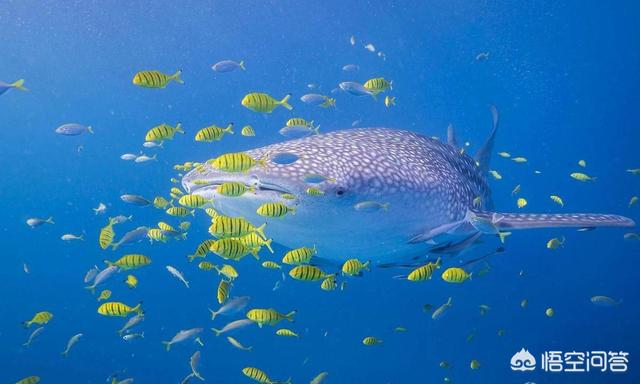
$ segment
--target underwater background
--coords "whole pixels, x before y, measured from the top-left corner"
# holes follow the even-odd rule
[[[301,114],[327,132],[352,127],[393,127],[445,139],[449,122],[472,154],[491,132],[490,104],[498,107],[501,120],[495,149],[528,158],[521,165],[493,154],[492,165],[504,178],[490,181],[497,211],[518,211],[512,189],[519,183],[528,202],[525,212],[608,212],[639,219],[640,205],[628,207],[630,197],[640,193],[640,177],[624,171],[640,166],[636,144],[639,140],[640,4],[636,2],[554,1],[519,2],[501,1],[224,1],[206,2],[22,1],[0,3],[0,81],[11,82],[24,77],[29,93],[13,89],[0,96],[0,234],[2,249],[0,324],[0,382],[12,383],[35,374],[45,383],[103,383],[114,373],[139,383],[177,383],[189,373],[189,356],[201,349],[200,373],[210,383],[250,383],[240,370],[248,365],[262,368],[272,379],[306,383],[322,371],[330,373],[324,383],[436,383],[448,378],[454,383],[635,383],[639,380],[640,320],[637,241],[624,240],[622,235],[635,229],[601,229],[585,232],[565,228],[516,232],[506,239],[505,252],[487,259],[492,269],[485,276],[453,286],[437,278],[417,285],[391,278],[402,271],[376,269],[359,279],[350,279],[344,289],[326,293],[317,286],[287,279],[274,291],[281,272],[263,269],[249,257],[236,264],[240,274],[231,294],[251,296],[250,306],[298,309],[295,323],[285,325],[299,333],[301,338],[275,337],[272,327],[242,329],[235,336],[254,351],[240,351],[210,331],[243,314],[211,320],[207,307],[216,308],[217,273],[201,271],[186,258],[207,235],[208,218],[200,213],[194,218],[186,240],[151,245],[145,241],[115,252],[98,248],[97,238],[109,215],[133,215],[133,221],[116,226],[117,237],[136,227],[167,219],[160,209],[133,206],[120,200],[121,194],[166,195],[176,174],[172,165],[283,141],[278,132],[288,118]],[[125,320],[98,316],[96,297],[84,288],[83,277],[88,269],[124,253],[149,254],[154,264],[136,271],[139,287],[130,290],[122,283],[124,272],[105,283],[119,301],[131,304],[144,301],[144,338],[125,342],[115,333]],[[512,355],[524,347],[538,357],[543,351],[628,351],[628,373],[583,373],[513,372],[508,365]],[[380,76],[392,80],[396,106],[336,93],[336,108],[319,109],[298,100],[313,82],[327,95],[343,80],[361,81]],[[280,107],[271,114],[256,114],[239,105],[244,94],[265,91],[278,99],[291,92],[292,113]],[[148,90],[130,84],[134,73],[153,68],[170,74],[181,68],[184,85],[172,83],[164,90]],[[141,147],[146,130],[161,123],[182,123],[186,131],[156,150]],[[195,143],[191,137],[198,129],[214,123],[223,126],[233,121],[239,131],[215,143]],[[165,350],[161,343],[179,330],[203,326],[203,348],[189,341]],[[29,348],[22,346],[35,327],[25,329],[19,324],[46,309],[55,316]],[[92,126],[95,133],[72,137],[55,135],[55,128],[70,121]],[[244,60],[247,70],[216,74],[210,66],[223,59]],[[120,160],[121,153],[157,153],[158,160],[139,164]],[[441,306],[451,296],[453,305],[442,318],[433,321],[423,305]],[[585,173],[599,178],[594,183],[581,183],[568,177],[586,159]],[[596,294],[624,300],[619,306],[599,307],[589,301]],[[189,290],[167,273],[165,263],[179,268],[190,282]],[[54,217],[55,224],[32,229],[24,223],[29,217]],[[66,359],[60,355],[69,338],[80,331],[84,335]],[[385,341],[381,346],[364,347],[362,338],[371,334]],[[65,233],[85,234],[86,241],[65,242],[59,239]],[[566,237],[563,248],[546,249],[548,239]],[[239,127],[252,124],[256,137],[240,137]],[[564,209],[547,198],[552,194],[563,196]],[[384,58],[363,48],[369,42],[385,54]],[[93,215],[100,201],[107,205],[106,215]],[[342,71],[345,64],[358,64],[358,73]],[[495,238],[486,238],[488,248],[500,245]],[[483,317],[477,309],[481,304],[491,308]],[[473,358],[481,363],[479,370],[468,367]],[[544,316],[547,307],[554,307],[554,317]],[[489,52],[487,60],[475,60],[483,52]],[[400,325],[408,332],[393,332]]]

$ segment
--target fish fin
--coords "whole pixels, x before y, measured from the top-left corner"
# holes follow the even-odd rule
[[[265,245],[272,255],[274,252],[273,248],[271,247],[272,239],[268,239],[263,243],[264,247]]]
[[[291,95],[292,94],[288,94],[278,103],[289,110],[291,110],[294,108],[289,104],[288,103],[289,98],[290,100]]]
[[[499,115],[496,107],[492,105],[491,107],[491,111],[493,119],[493,128],[489,136],[484,144],[476,154],[475,159],[479,166],[480,170],[483,175],[487,173],[489,169],[491,156],[493,149],[495,138],[497,131],[499,123]]]
[[[178,122],[175,128],[175,131],[183,134],[186,132],[182,129],[182,125],[179,121],[179,124]],[[172,199],[171,203],[173,201]]]
[[[215,328],[211,328],[211,330],[217,335],[215,336],[219,336],[222,332],[223,331]]]
[[[94,132],[92,126],[87,126],[87,130],[90,134],[94,134]]]
[[[312,127],[311,132],[312,130],[312,134],[316,135],[320,134],[319,129],[320,129],[320,125],[316,125],[318,126]]]
[[[215,320],[216,316],[217,318],[218,312],[215,311],[209,308],[208,309],[211,313],[211,320]]]
[[[62,352],[61,355],[64,357],[68,357],[68,350],[67,352],[66,350]]]
[[[264,240],[266,240],[266,236],[264,232],[264,228],[266,227],[266,223],[265,223],[260,226],[256,228],[255,227],[255,232]],[[273,254],[273,251],[272,252]]]
[[[170,75],[170,79],[171,79],[179,83],[180,84],[184,84],[184,82],[180,77],[182,73],[182,70],[179,70],[171,76]]]
[[[234,126],[234,123],[229,123],[227,127],[224,130],[225,132],[230,134],[234,134],[233,130],[232,130]]]
[[[95,286],[88,286],[84,288],[90,290],[92,294],[95,294],[95,288],[96,290]]]
[[[28,91],[28,89],[23,86],[25,80],[24,79],[20,79],[11,84],[11,87],[24,91]]]
[[[604,214],[578,213],[556,214],[512,213],[475,212],[476,216],[489,220],[500,230],[512,230],[542,228],[569,227],[630,227],[635,226],[635,222],[631,219],[620,215]]]
[[[241,69],[246,71],[246,69],[245,64],[243,60],[241,60],[238,64]]]
[[[447,128],[447,140],[448,144],[455,148],[458,148],[457,141],[453,124],[450,123]]]
[[[285,317],[288,321],[293,322],[294,322],[294,317],[297,312],[297,310],[292,310],[292,311],[285,315]]]
[[[135,312],[139,315],[144,315],[144,312],[141,307],[142,306],[142,302],[139,302],[136,306],[131,309],[131,312]]]
[[[162,341],[162,344],[165,346],[166,350],[166,351],[170,351],[171,346],[171,342],[167,341]]]
[[[54,220],[53,222],[53,217],[50,217],[45,221],[49,224],[55,224]]]
[[[408,242],[413,244],[427,241],[439,235],[452,231],[465,222],[464,220],[460,220],[455,222],[444,224],[440,226],[428,229],[424,232],[416,235],[411,238]]]

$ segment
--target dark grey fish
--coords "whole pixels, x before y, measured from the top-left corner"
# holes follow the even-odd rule
[[[87,126],[75,123],[71,123],[69,124],[65,124],[58,127],[55,131],[58,134],[68,136],[75,136],[80,135],[86,132],[93,134],[94,133],[91,126]]]
[[[138,195],[126,194],[125,194],[120,197],[122,201],[133,204],[139,206],[146,206],[151,204],[151,202],[143,197]]]

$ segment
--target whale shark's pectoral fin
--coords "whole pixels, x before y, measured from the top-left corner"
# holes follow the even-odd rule
[[[408,242],[411,244],[426,242],[440,235],[448,233],[454,230],[467,221],[465,220],[461,220],[455,222],[444,224],[440,226],[428,229],[422,233],[416,235],[411,238]]]
[[[623,216],[610,214],[576,213],[557,214],[513,213],[473,212],[473,216],[476,223],[490,223],[497,231],[503,231],[525,229],[562,227],[568,228],[573,227],[582,228],[587,227],[591,228],[600,227],[628,227],[635,226],[635,222],[631,219]]]

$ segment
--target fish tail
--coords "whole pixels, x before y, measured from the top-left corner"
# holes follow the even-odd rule
[[[272,246],[271,248],[272,239],[267,239],[269,240],[265,240],[264,244],[270,252],[271,253],[273,254],[274,252]]]
[[[112,262],[108,260],[104,260],[104,263],[109,267],[116,265]]]
[[[442,260],[441,256],[440,258],[439,256],[435,263],[436,267],[436,268],[440,268]]]
[[[180,84],[184,84],[184,81],[180,78],[182,71],[183,70],[179,70],[171,76],[170,75],[170,79],[171,79],[179,83]]]
[[[259,252],[259,247],[255,247],[252,251],[251,249],[251,253],[257,261],[258,260],[260,259],[258,252]]]
[[[88,286],[84,288],[90,290],[92,294],[95,294],[95,291],[96,287],[94,286]]]
[[[190,255],[186,256],[188,257],[189,262],[193,262],[193,260],[197,257],[199,257],[195,254]]]
[[[64,357],[68,357],[68,350],[67,352],[66,350],[62,352],[61,355]]]
[[[25,80],[24,79],[20,79],[11,84],[11,87],[24,91],[28,91],[28,89],[27,88],[23,86]]]
[[[187,238],[188,232],[185,232],[181,234],[181,238],[184,240],[188,239]]]
[[[393,81],[392,79],[389,83],[389,89],[392,90],[393,90]]]
[[[449,305],[452,305],[452,297],[449,297],[447,303],[445,304]]]
[[[241,60],[238,65],[239,65],[239,66],[242,70],[246,70],[245,64],[243,60]]]
[[[152,160],[156,160],[157,162],[157,154],[154,154],[151,158]]]
[[[217,318],[218,312],[213,310],[209,308],[207,309],[210,311],[211,315],[211,320],[215,320],[216,316]]]
[[[223,331],[215,328],[211,328],[211,330],[217,335],[215,336],[219,336],[222,332]]]
[[[320,132],[319,133],[320,125],[316,125],[318,126],[312,127],[312,134],[318,135]]]
[[[256,228],[255,231],[258,235],[262,237],[263,240],[266,239],[266,236],[264,232],[264,228],[266,227],[266,223],[264,223],[264,224]]]
[[[29,328],[29,326],[33,323],[30,321],[25,321],[21,322],[21,325],[25,328]]]
[[[366,261],[363,265],[363,269],[364,269],[369,272],[370,272],[370,267],[369,269],[370,264],[370,260]]]
[[[165,346],[166,350],[166,351],[170,351],[171,346],[171,342],[167,341],[162,341],[162,344]]]
[[[135,312],[139,315],[144,315],[144,312],[141,307],[142,306],[142,302],[139,302],[136,306],[131,309],[131,312]]]
[[[227,129],[224,129],[225,132],[230,134],[234,134],[233,130],[232,129],[234,125],[234,123],[229,123],[227,127],[225,128]]]
[[[50,224],[55,224],[54,220],[53,222],[53,217],[50,217],[45,221]]]
[[[184,134],[185,132],[182,127],[182,125],[179,121],[179,124],[178,122],[175,128],[175,131],[180,133]]]
[[[508,230],[542,228],[565,227],[630,227],[635,226],[635,222],[631,219],[623,216],[608,214],[578,213],[558,214],[531,214],[481,212],[476,215],[489,220],[500,230]]]
[[[289,110],[291,110],[294,108],[289,104],[288,103],[289,98],[290,100],[291,95],[292,94],[288,94],[278,103]]]
[[[294,321],[294,317],[297,312],[297,310],[294,310],[285,315],[285,317],[288,321],[292,322]]]

